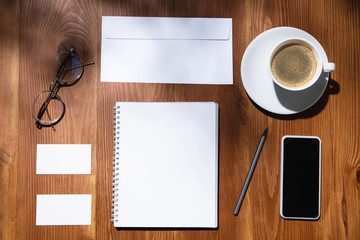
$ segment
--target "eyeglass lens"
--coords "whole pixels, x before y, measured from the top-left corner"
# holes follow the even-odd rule
[[[54,60],[52,64],[51,71],[53,77],[58,79],[60,83],[66,85],[70,85],[77,82],[77,80],[79,80],[82,75],[83,71],[83,67],[79,58],[75,53],[71,52],[63,52],[58,55]]]
[[[65,106],[61,99],[55,94],[50,91],[45,91],[40,94],[39,94],[34,103],[33,108],[33,114],[34,118],[38,120],[40,124],[48,126],[61,119],[64,114],[65,110]]]

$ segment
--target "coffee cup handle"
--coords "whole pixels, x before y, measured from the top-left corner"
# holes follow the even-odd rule
[[[333,72],[335,69],[335,63],[324,63],[323,66],[323,71],[326,72]]]

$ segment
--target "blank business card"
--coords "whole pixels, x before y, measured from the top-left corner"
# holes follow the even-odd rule
[[[37,151],[36,174],[91,174],[91,144],[37,144]]]
[[[91,194],[65,194],[61,195],[37,195],[36,210],[36,225],[91,225]]]

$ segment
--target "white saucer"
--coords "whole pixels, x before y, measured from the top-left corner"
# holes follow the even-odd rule
[[[248,95],[257,105],[266,110],[273,113],[286,115],[298,113],[307,109],[317,102],[324,92],[328,83],[329,77],[329,73],[322,72],[319,80],[312,86],[306,90],[298,91],[288,91],[276,85],[272,80],[267,67],[267,62],[270,57],[271,52],[277,43],[283,39],[293,37],[299,37],[304,38],[309,41],[317,47],[324,61],[327,62],[328,60],[327,56],[323,48],[315,38],[306,32],[296,28],[288,27],[278,27],[266,31],[259,35],[250,43],[243,56],[241,66],[241,76],[244,87]]]

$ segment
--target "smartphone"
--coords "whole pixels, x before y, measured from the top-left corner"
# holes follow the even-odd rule
[[[318,220],[320,216],[321,179],[321,142],[320,138],[313,136],[285,136],[282,138],[281,151],[281,180],[280,203],[280,215],[285,219],[310,220]]]

